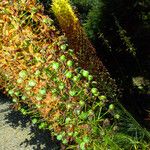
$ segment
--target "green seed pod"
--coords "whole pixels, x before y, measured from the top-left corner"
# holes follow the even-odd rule
[[[103,101],[107,100],[107,97],[104,95],[102,95],[98,97],[99,99]]]
[[[20,92],[18,91],[17,90],[14,94],[17,96],[19,96]]]
[[[89,76],[89,72],[85,70],[83,70],[82,73],[83,76],[87,78]]]
[[[46,18],[45,17],[42,21],[44,22],[42,23],[48,23],[48,19]]]
[[[93,87],[97,86],[97,82],[96,81],[92,81],[92,85]]]
[[[58,79],[60,78],[56,77],[52,79],[54,82],[58,82],[60,80]]]
[[[71,103],[67,103],[66,106],[66,107],[68,110],[72,108],[72,104]]]
[[[8,93],[8,94],[12,96],[14,93],[14,91],[13,90],[9,90]]]
[[[67,62],[67,66],[70,67],[74,66],[73,65],[73,61],[69,60]]]
[[[60,66],[58,62],[53,62],[52,67],[53,69],[57,70],[59,67]]]
[[[39,76],[41,72],[38,70],[35,71],[37,72],[33,73],[37,76]]]
[[[23,108],[20,109],[20,110],[23,115],[26,115],[27,113],[27,111]]]
[[[65,84],[64,83],[60,83],[58,88],[61,90],[63,90],[65,88]]]
[[[91,75],[89,75],[88,78],[89,81],[93,80],[93,76]]]
[[[79,77],[75,76],[73,78],[74,83],[75,82],[79,81]]]
[[[19,77],[24,78],[28,77],[27,76],[27,72],[24,70],[23,70],[19,72]]]
[[[68,132],[68,136],[73,136],[73,132]]]
[[[43,106],[40,104],[36,104],[36,106],[37,108],[41,108]]]
[[[23,82],[23,80],[24,79],[21,78],[17,79],[17,83],[19,83],[19,84]]]
[[[41,95],[45,95],[46,93],[46,88],[41,88],[39,91],[39,92]]]
[[[36,100],[41,101],[43,98],[41,96],[37,96],[36,99]]]
[[[64,44],[60,46],[61,51],[62,50],[66,50],[68,46],[68,44]]]
[[[33,118],[32,121],[33,124],[36,124],[38,122],[37,118]]]
[[[32,87],[34,87],[36,85],[36,81],[34,80],[29,80],[28,85]]]
[[[85,69],[81,69],[79,73],[81,73],[82,74],[84,70]]]
[[[65,119],[65,123],[68,124],[71,120],[69,117]]]
[[[42,122],[41,124],[40,122],[39,129],[43,129],[46,128],[47,124],[44,122]]]
[[[21,98],[22,100],[26,100],[26,96],[23,95]]]
[[[85,83],[84,86],[85,87],[87,88],[91,85],[89,83]]]
[[[81,107],[85,106],[85,103],[82,99],[81,101],[80,99],[79,104]]]
[[[99,92],[97,88],[92,88],[91,90],[92,94],[97,94]]]
[[[109,110],[112,110],[110,111],[114,110],[115,107],[114,104],[110,104],[109,106]]]
[[[73,55],[74,51],[75,50],[69,49],[68,52],[70,55]]]
[[[27,86],[26,88],[25,86],[25,89],[26,91],[30,91],[32,88]]]
[[[97,97],[99,96],[99,92],[98,92],[93,95]]]
[[[16,103],[17,101],[18,100],[14,98],[13,97],[12,102]]]
[[[62,61],[66,61],[66,57],[67,56],[63,55],[61,56],[60,57],[61,62]]]
[[[82,77],[80,73],[77,74],[78,79],[82,79],[80,78]]]
[[[63,144],[67,144],[68,142],[67,138],[66,140],[65,138],[62,142]]]
[[[68,71],[65,75],[67,78],[72,78],[72,76],[73,76],[71,72]]]
[[[80,115],[81,111],[80,109],[76,109],[74,110],[75,114]]]
[[[57,91],[57,89],[52,89],[51,91],[52,93],[56,93]]]
[[[119,113],[118,115],[117,113],[114,117],[115,119],[119,119],[120,117]]]
[[[58,141],[62,140],[63,136],[62,134],[58,135],[57,135],[56,139],[57,137],[57,140],[60,140]]]

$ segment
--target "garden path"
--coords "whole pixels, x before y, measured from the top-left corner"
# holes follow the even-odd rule
[[[36,127],[35,126],[33,127],[28,117],[23,116],[18,112],[14,111],[10,108],[11,104],[9,99],[1,93],[0,94],[0,150],[59,150],[59,143],[56,141],[52,141],[49,132],[44,131],[40,130]]]

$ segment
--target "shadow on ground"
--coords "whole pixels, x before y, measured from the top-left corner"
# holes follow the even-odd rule
[[[28,137],[26,138],[25,136],[24,141],[20,141],[18,146],[20,149],[21,150],[28,150],[28,147],[32,147],[31,150],[60,150],[60,145],[58,141],[54,140],[52,140],[50,133],[50,131],[37,129],[39,128],[37,127],[32,125],[28,116],[23,116],[20,112],[12,110],[10,107],[11,107],[11,102],[10,98],[9,98],[0,92],[0,114],[4,114],[3,120],[4,124],[3,126],[8,126],[16,130],[18,127],[20,131],[21,130],[22,133],[26,132],[26,130],[28,130],[27,133]],[[6,149],[3,144],[0,143],[0,147],[3,146],[5,150]],[[10,135],[11,137],[11,133],[9,133]],[[23,148],[21,148],[22,146],[23,144]],[[0,134],[3,135],[3,133]],[[19,141],[19,136],[18,139]],[[22,136],[24,136],[23,134]]]

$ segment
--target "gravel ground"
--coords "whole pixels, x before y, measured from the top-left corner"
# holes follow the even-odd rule
[[[35,126],[33,127],[30,122],[28,117],[23,116],[18,112],[11,110],[10,105],[11,107],[11,104],[8,98],[1,93],[0,94],[0,150],[60,150],[59,143],[56,141],[52,141],[51,138],[50,133],[42,130],[40,130],[36,127]]]

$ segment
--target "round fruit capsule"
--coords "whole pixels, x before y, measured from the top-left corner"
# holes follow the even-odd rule
[[[68,132],[69,137],[70,136],[73,136],[73,132]]]
[[[72,78],[72,73],[68,71],[65,75],[67,78]]]
[[[63,136],[62,134],[58,135],[57,136],[57,140],[62,140]]]
[[[97,94],[98,93],[98,89],[96,88],[92,88],[91,91],[93,94]]]
[[[65,105],[67,106],[66,107],[68,110],[71,109],[72,105],[73,104],[69,103]]]
[[[53,89],[50,91],[54,94],[56,94],[57,93],[57,89]]]
[[[27,111],[23,108],[20,109],[20,110],[23,115],[26,115],[27,113]]]
[[[22,83],[23,81],[22,77],[21,79],[20,77],[18,80],[17,78],[17,83]]]
[[[37,76],[39,76],[41,72],[38,70],[35,71],[37,72],[33,73]]]
[[[67,62],[67,66],[70,67],[74,66],[73,65],[73,61],[72,60],[68,60]]]
[[[85,70],[83,70],[82,73],[83,76],[87,78],[89,74],[89,72]]]
[[[34,80],[29,80],[28,85],[32,87],[34,87],[36,85],[36,81]]]
[[[65,84],[64,83],[60,83],[58,88],[61,90],[63,90],[65,88]]]
[[[84,87],[88,87],[87,88],[91,85],[89,83],[85,83],[84,86]]]
[[[109,106],[109,110],[114,110],[115,107],[114,104],[110,104]]]
[[[58,62],[54,62],[52,65],[52,68],[56,70],[59,68],[59,63]]]
[[[18,91],[17,90],[14,94],[17,96],[19,96],[20,92]]]
[[[119,119],[120,117],[119,113],[118,115],[117,113],[114,117],[114,118]]]
[[[92,86],[94,86],[94,88],[97,84],[97,82],[96,81],[92,81]]]
[[[65,138],[62,142],[63,144],[67,144],[68,142],[67,138],[66,140]]]
[[[23,95],[21,98],[23,100],[27,99],[25,98],[27,97]]]
[[[76,76],[74,76],[73,79],[74,82],[76,82],[80,79]]]
[[[69,49],[68,52],[70,55],[73,55],[74,51],[75,50]]]
[[[91,75],[89,75],[88,78],[89,81],[93,80],[93,76]]]
[[[42,129],[46,127],[48,125],[44,122],[41,122],[40,126],[39,124],[39,129]]]
[[[40,104],[36,104],[36,106],[37,108],[41,108],[43,106]]]
[[[64,44],[60,46],[61,51],[62,50],[66,50],[68,45],[66,44]]]
[[[46,18],[44,18],[43,21],[43,23],[48,23],[48,19]]]
[[[38,122],[37,118],[33,118],[32,121],[33,124],[36,124]]]
[[[71,120],[69,117],[65,119],[65,123],[68,124]]]
[[[66,61],[66,57],[67,56],[63,55],[61,56],[60,57],[61,62],[62,61]]]
[[[18,100],[14,98],[13,97],[12,102],[16,103],[17,101]]]
[[[80,100],[79,103],[81,107],[85,106],[85,102],[82,100]]]
[[[41,95],[45,95],[46,93],[46,88],[41,88],[39,91],[39,92]]]
[[[9,95],[13,95],[14,93],[14,91],[13,90],[9,90],[8,93]]]
[[[98,95],[99,97],[99,92],[98,92],[93,95],[97,97]]]
[[[102,95],[98,97],[99,99],[103,101],[107,100],[107,97],[104,95]]]
[[[38,96],[37,95],[36,100],[41,101],[42,99],[42,97],[40,96]]]
[[[27,86],[25,88],[26,91],[30,91],[32,88]]]
[[[24,78],[28,77],[27,76],[27,72],[24,70],[23,70],[19,72],[19,77]]]

